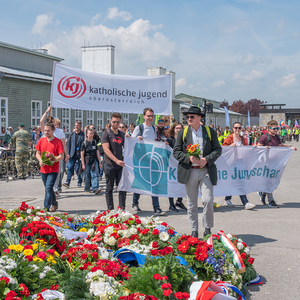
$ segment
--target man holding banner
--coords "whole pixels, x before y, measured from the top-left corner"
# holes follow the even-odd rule
[[[188,206],[188,214],[193,237],[198,237],[198,191],[200,186],[202,196],[203,208],[202,226],[205,227],[204,236],[210,234],[213,226],[213,186],[217,184],[217,169],[215,163],[214,163],[222,153],[222,149],[220,145],[215,131],[207,126],[200,125],[201,117],[205,116],[197,106],[191,106],[187,112],[184,112],[187,116],[189,126],[179,132],[173,151],[174,157],[179,161],[178,168],[178,182],[185,184]],[[202,155],[202,159],[197,159],[193,156],[189,157],[187,147],[191,144],[199,144]]]

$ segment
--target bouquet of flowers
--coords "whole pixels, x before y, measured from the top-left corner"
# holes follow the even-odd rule
[[[41,158],[43,163],[48,166],[53,166],[53,165],[55,162],[55,158],[54,154],[48,151],[43,151],[45,152],[42,152]]]
[[[202,152],[200,150],[200,144],[196,143],[198,144],[191,144],[187,146],[187,150],[188,150],[187,156],[192,157],[190,156],[194,156],[196,159],[200,159],[202,156]]]

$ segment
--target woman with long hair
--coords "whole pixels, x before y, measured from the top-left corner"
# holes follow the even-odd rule
[[[177,137],[178,133],[183,127],[182,123],[178,122],[175,121],[167,132],[167,136],[168,136],[166,143],[167,144],[172,148],[174,147]],[[182,198],[180,196],[177,200],[175,204],[174,205],[174,200],[171,196],[169,199],[169,211],[172,212],[178,212],[178,210],[184,211],[188,211],[187,210],[185,206],[182,202]]]

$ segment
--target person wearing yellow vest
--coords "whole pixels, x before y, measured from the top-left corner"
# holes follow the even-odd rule
[[[216,130],[217,134],[218,140],[221,146],[222,146],[224,139],[223,135],[222,135],[220,130],[218,129]]]
[[[289,142],[292,140],[292,129],[290,126],[287,131],[287,138]]]
[[[225,126],[225,129],[223,135],[224,139],[230,135],[231,133],[228,126]]]
[[[294,130],[294,138],[298,143],[299,141],[299,127],[295,127]]]

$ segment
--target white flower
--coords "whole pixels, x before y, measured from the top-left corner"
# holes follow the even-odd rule
[[[229,232],[226,236],[231,240],[233,237]]]
[[[29,222],[30,222],[32,218],[33,217],[28,216],[24,219]]]
[[[111,246],[115,245],[116,241],[117,240],[113,237],[109,237],[107,241],[107,244]]]
[[[39,274],[39,278],[41,279],[46,277],[46,273],[43,272]]]
[[[91,228],[87,231],[87,235],[91,237],[94,235],[94,230],[95,229]]]
[[[23,218],[22,217],[18,217],[16,220],[17,223],[19,223],[23,222]]]
[[[240,242],[237,243],[237,247],[240,251],[241,250],[244,248],[244,245]]]
[[[36,209],[40,209],[40,206],[37,206]]]
[[[34,264],[32,266],[31,264],[31,268],[34,270],[31,272],[35,272],[38,268],[38,266]]]
[[[165,241],[167,241],[169,238],[169,234],[166,232],[161,232],[159,235],[160,240]]]
[[[40,218],[37,216],[36,215],[33,219],[33,221],[40,221]]]
[[[135,227],[131,227],[133,228],[130,228],[130,234],[132,235],[137,234],[137,229]]]
[[[6,231],[6,229],[4,229],[0,231],[2,232],[0,233],[4,234]]]
[[[121,235],[125,237],[130,237],[131,235],[129,230],[120,230],[118,231],[120,234]]]
[[[98,215],[102,212],[98,210],[96,213],[96,215]]]
[[[238,241],[239,242],[241,242],[242,244],[243,240],[239,238]]]
[[[31,209],[27,209],[26,213],[27,212],[29,214],[31,214],[32,210]]]
[[[250,250],[249,247],[246,247],[244,250],[244,251],[248,256],[250,254]]]
[[[114,232],[114,228],[111,226],[110,226],[105,229],[105,233],[106,235],[110,235]]]

